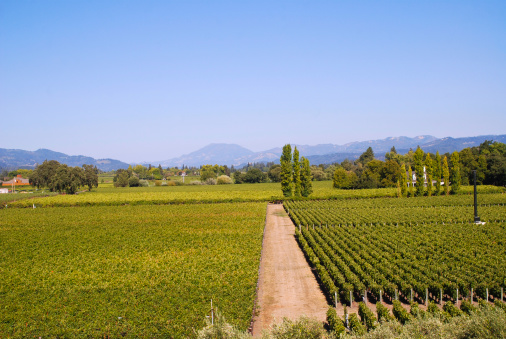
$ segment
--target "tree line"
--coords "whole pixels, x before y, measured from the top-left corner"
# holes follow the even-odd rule
[[[61,164],[55,160],[46,161],[45,161],[34,169],[29,176],[29,181],[32,186],[39,188],[47,187],[52,192],[64,192],[68,194],[75,194],[82,186],[87,186],[90,191],[94,187],[98,187],[98,169],[94,166],[85,164],[80,167],[70,167],[65,164]]]
[[[384,187],[398,187],[400,196],[413,196],[458,193],[461,185],[473,184],[473,171],[477,170],[477,183],[504,186],[506,182],[506,145],[498,142],[486,141],[479,146],[464,149],[459,152],[447,153],[442,156],[437,151],[436,154],[426,153],[419,147],[414,151],[410,150],[406,155],[397,154],[395,147],[385,154],[385,161],[375,159],[371,146],[354,162],[346,160],[339,164],[333,165],[333,187],[343,189],[377,188]],[[412,182],[414,173],[416,180]]]

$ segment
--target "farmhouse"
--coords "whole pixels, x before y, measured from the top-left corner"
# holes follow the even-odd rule
[[[30,185],[29,180],[29,179],[22,178],[22,176],[21,175],[17,175],[17,177],[15,177],[11,180],[2,182],[2,186],[10,186],[14,185],[19,186],[26,185]]]
[[[406,175],[408,178],[408,183],[406,184],[409,186],[407,187],[412,186],[414,187],[416,183],[416,172],[413,171],[411,180],[409,180],[409,171],[406,171]],[[423,170],[424,186],[427,187],[427,178],[426,169],[424,165]],[[432,181],[433,187],[436,183],[436,180],[433,179]],[[440,179],[440,185],[444,185],[444,181]]]

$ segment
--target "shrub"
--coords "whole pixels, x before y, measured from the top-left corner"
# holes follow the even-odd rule
[[[393,314],[396,319],[402,324],[403,324],[407,323],[410,319],[411,318],[409,313],[403,308],[401,302],[397,300],[396,299],[393,303],[394,307],[393,308]]]
[[[216,185],[217,182],[215,178],[209,178],[205,180],[205,184],[208,185]]]
[[[326,315],[327,323],[330,331],[332,331],[339,335],[345,332],[345,327],[343,323],[339,317],[337,315],[335,308],[331,307],[329,307],[329,308]]]
[[[316,320],[304,316],[299,319],[295,321],[285,318],[283,320],[281,324],[275,325],[272,328],[270,334],[266,336],[266,338],[279,339],[285,338],[296,339],[319,339],[327,337],[325,330],[320,322]]]
[[[175,186],[177,185],[175,181],[174,180],[170,180],[168,181],[167,182],[167,186]]]
[[[149,182],[146,180],[139,180],[139,186],[142,187],[147,187],[149,186]]]
[[[245,338],[243,339],[252,338],[248,333],[240,331],[233,326],[227,323],[225,317],[221,313],[216,310],[214,318],[214,326],[209,319],[206,319],[206,326],[197,333],[197,339],[226,339],[230,338],[239,339]]]
[[[478,310],[477,309],[477,308],[471,304],[472,303],[468,300],[463,300],[461,303],[460,307],[461,311],[462,311],[467,314],[470,315]]]
[[[204,183],[200,181],[198,181],[194,180],[196,181],[192,181],[188,184],[193,185],[203,185]]]
[[[498,299],[495,299],[494,301],[494,305],[498,308],[499,308],[506,312],[506,303],[505,303]]]
[[[451,302],[448,302],[443,306],[443,310],[448,313],[450,317],[460,316],[464,313]]]
[[[349,324],[350,330],[351,330],[357,335],[362,335],[366,333],[367,332],[366,329],[359,319],[357,315],[357,314],[354,313],[349,316]]]
[[[417,302],[413,301],[414,302],[411,302],[410,314],[415,318],[425,318],[425,312],[419,308],[419,306]]]
[[[394,319],[390,313],[389,309],[379,302],[377,302],[376,305],[377,314],[378,318],[378,322],[390,321]]]
[[[138,177],[134,176],[133,176],[129,178],[129,186],[132,187],[136,187],[140,186],[140,181]]]
[[[366,306],[364,302],[360,302],[359,305],[359,315],[363,323],[365,323],[367,330],[369,330],[373,329],[377,326],[375,317],[372,311]]]
[[[225,175],[222,175],[217,178],[217,183],[218,185],[227,184],[232,184],[233,182],[233,181],[229,176]]]
[[[162,185],[162,181],[160,180],[155,180],[154,184],[156,185],[154,186],[161,186]]]

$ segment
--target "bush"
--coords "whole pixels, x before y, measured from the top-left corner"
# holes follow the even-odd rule
[[[389,309],[379,302],[377,302],[376,305],[377,314],[378,318],[378,322],[390,321],[394,319],[390,313]]]
[[[470,315],[478,310],[477,309],[477,308],[471,304],[472,303],[468,300],[463,300],[461,303],[460,307],[461,311],[462,311],[467,314]]]
[[[204,183],[200,181],[192,181],[188,184],[193,185],[203,185]]]
[[[402,324],[403,324],[407,323],[410,319],[411,318],[409,313],[403,308],[401,302],[397,300],[396,299],[393,303],[394,307],[393,308],[393,314],[396,319]]]
[[[240,339],[244,338],[245,339],[252,337],[247,333],[239,330],[233,326],[227,323],[225,317],[221,315],[221,313],[216,310],[214,318],[214,326],[209,319],[206,319],[206,326],[197,333],[197,339],[204,339]]]
[[[130,187],[136,187],[140,186],[140,181],[138,177],[134,176],[133,176],[129,178],[129,182],[128,183]]]
[[[350,330],[352,330],[354,334],[358,335],[362,335],[366,333],[367,332],[366,329],[359,319],[357,315],[357,314],[354,313],[349,316],[349,324]]]
[[[155,180],[154,184],[156,185],[154,186],[161,186],[162,185],[162,181],[160,180]]]
[[[443,310],[448,313],[450,317],[460,316],[464,313],[451,302],[448,302],[443,306]]]
[[[229,176],[225,175],[222,175],[217,178],[217,184],[219,185],[228,184],[232,184],[233,182],[233,181]]]
[[[140,180],[139,182],[139,186],[142,187],[147,187],[149,186],[149,182],[146,180]]]
[[[498,308],[502,309],[505,313],[506,311],[506,303],[505,303],[498,299],[495,299],[494,301],[494,305]]]
[[[299,319],[295,321],[285,318],[283,320],[281,324],[275,325],[272,328],[271,333],[263,338],[282,339],[286,338],[295,339],[317,339],[326,338],[327,335],[322,325],[319,321],[304,316]]]
[[[215,178],[209,178],[205,180],[205,184],[208,185],[216,185],[217,182]]]
[[[175,181],[171,180],[170,180],[168,181],[167,182],[167,186],[176,186],[177,185]]]
[[[377,326],[375,317],[372,311],[366,306],[364,302],[360,302],[359,305],[359,315],[362,321],[365,325],[368,331],[369,330],[373,329]]]
[[[425,312],[419,308],[419,306],[417,302],[413,301],[414,302],[411,302],[410,314],[415,318],[424,318],[425,316]]]
[[[334,332],[338,335],[345,332],[345,327],[343,323],[339,317],[337,315],[335,308],[331,307],[330,306],[327,312],[326,317],[326,318],[329,330]]]

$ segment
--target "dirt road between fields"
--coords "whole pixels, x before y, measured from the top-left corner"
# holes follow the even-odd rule
[[[267,213],[260,267],[256,306],[256,314],[253,320],[252,333],[254,337],[259,337],[264,329],[269,329],[273,324],[278,323],[285,317],[295,320],[304,315],[320,320],[325,321],[328,305],[308,264],[294,237],[295,227],[284,210],[282,205],[276,204],[270,204],[267,208]]]

